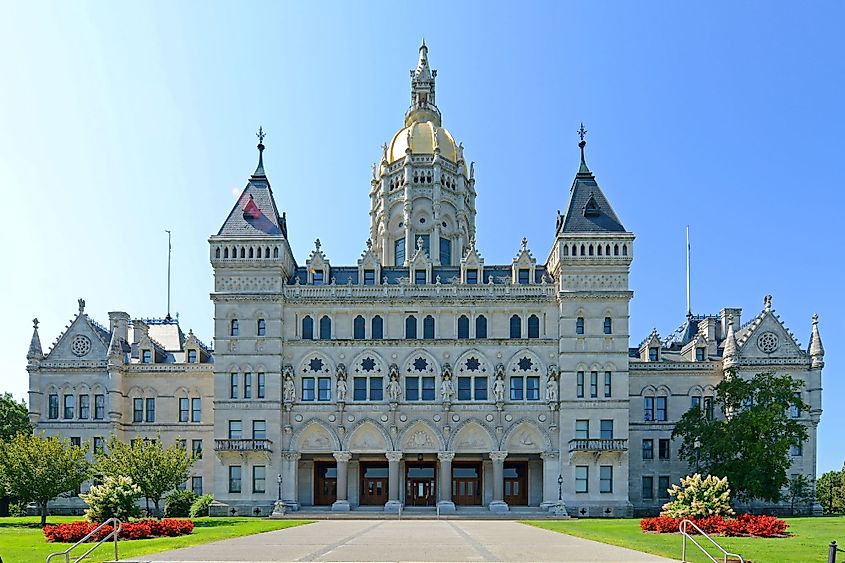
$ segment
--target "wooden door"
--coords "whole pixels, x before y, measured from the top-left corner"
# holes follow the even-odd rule
[[[436,502],[436,471],[433,463],[417,463],[407,465],[406,474],[406,495],[405,504],[409,506],[434,506]]]
[[[337,472],[336,463],[330,462],[315,462],[314,467],[314,505],[332,505],[337,499]]]
[[[388,466],[385,464],[365,464],[361,463],[361,484],[360,505],[384,505],[388,500]]]
[[[457,505],[482,505],[481,486],[481,463],[460,464],[454,464],[452,468],[452,501]]]
[[[528,505],[527,485],[528,479],[528,470],[527,463],[523,462],[504,463],[504,501],[509,505]]]

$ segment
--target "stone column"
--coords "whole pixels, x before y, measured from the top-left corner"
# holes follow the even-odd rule
[[[561,474],[561,470],[559,462],[560,457],[558,452],[544,452],[540,454],[543,461],[543,500],[540,506],[545,509],[552,509],[558,505],[559,497],[559,489],[558,478]]]
[[[332,506],[332,511],[350,511],[350,505],[347,499],[348,491],[348,466],[352,456],[351,452],[339,451],[332,453],[337,462],[337,499]]]
[[[509,507],[503,500],[504,494],[503,469],[504,460],[507,456],[507,451],[494,451],[489,454],[493,467],[493,499],[488,508],[493,512],[509,512]]]
[[[385,453],[388,460],[389,470],[388,497],[388,501],[385,505],[384,512],[398,512],[402,506],[400,499],[400,465],[403,455],[402,451],[391,451]]]
[[[455,456],[455,452],[447,451],[442,452],[438,452],[438,458],[440,463],[439,472],[440,479],[439,488],[439,499],[438,506],[441,512],[454,512],[456,509],[451,497],[452,487],[452,461]]]
[[[288,510],[299,510],[300,504],[298,501],[298,466],[301,454],[297,452],[282,452],[282,472],[283,478],[282,489],[282,498]]]

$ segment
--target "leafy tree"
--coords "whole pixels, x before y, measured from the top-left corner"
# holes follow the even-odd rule
[[[28,409],[26,403],[22,401],[19,403],[14,401],[13,396],[9,393],[4,393],[0,398],[0,440],[7,440],[18,433],[32,433],[32,427],[29,420],[28,413]]]
[[[784,494],[784,499],[788,500],[790,504],[790,514],[794,515],[796,506],[805,506],[812,503],[815,497],[815,493],[812,481],[803,474],[798,474],[790,477],[788,481],[786,490]]]
[[[683,439],[678,455],[698,471],[727,477],[737,498],[742,501],[757,499],[773,502],[781,501],[782,491],[787,484],[787,472],[791,464],[789,452],[791,446],[806,441],[808,436],[805,426],[790,415],[791,407],[805,412],[809,408],[798,395],[804,383],[787,375],[780,376],[770,373],[760,373],[749,379],[738,378],[732,369],[717,386],[713,409],[721,412],[722,417],[710,417],[706,411],[699,408],[688,411],[674,428],[672,437]]]
[[[5,442],[0,442],[0,472],[4,475],[9,492],[13,497],[38,503],[41,515],[41,526],[46,525],[47,507],[48,501],[64,493],[71,492],[78,488],[89,475],[90,465],[86,459],[87,443],[84,447],[74,446],[67,440],[40,435],[19,433]]]
[[[842,471],[830,471],[823,474],[817,479],[816,490],[816,498],[827,514],[836,514],[845,512],[845,465],[844,463]]]
[[[195,455],[189,453],[176,442],[165,448],[159,437],[153,440],[144,440],[136,439],[129,443],[122,442],[112,435],[108,440],[106,450],[102,452],[96,452],[96,472],[104,476],[128,476],[140,489],[142,496],[154,503],[156,513],[160,514],[159,505],[163,496],[188,479],[189,471],[196,459]]]

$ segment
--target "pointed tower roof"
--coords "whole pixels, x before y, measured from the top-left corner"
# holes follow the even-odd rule
[[[264,171],[263,156],[264,148],[263,139],[266,135],[261,127],[257,133],[258,139],[259,161],[256,169],[235,205],[219,231],[218,236],[287,236],[284,216],[279,215],[270,185]]]
[[[814,368],[820,368],[824,367],[824,350],[818,328],[818,314],[814,314],[812,318],[812,330],[809,348],[809,352],[811,359],[811,366]]]
[[[571,187],[569,200],[564,213],[559,221],[558,234],[569,233],[626,232],[624,228],[587,165],[585,160],[586,132],[582,123],[578,132],[580,139],[579,146],[581,154],[579,169]]]
[[[731,315],[728,320],[728,325],[727,334],[724,342],[723,357],[723,361],[724,367],[729,368],[734,367],[738,364],[737,351],[737,345],[733,325],[733,316]]]
[[[43,351],[39,336],[38,327],[39,322],[36,317],[33,321],[33,333],[26,359],[31,362],[38,362],[44,358]]]
[[[108,365],[116,365],[124,363],[125,357],[122,343],[117,330],[113,330],[111,336],[107,354],[108,358]]]

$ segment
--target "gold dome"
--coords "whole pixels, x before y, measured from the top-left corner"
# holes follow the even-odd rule
[[[457,162],[457,146],[452,136],[447,129],[440,127],[429,121],[417,121],[398,131],[390,143],[387,155],[389,164],[404,158],[406,150],[410,139],[411,154],[434,154],[435,147],[439,148],[441,156],[453,162]]]

